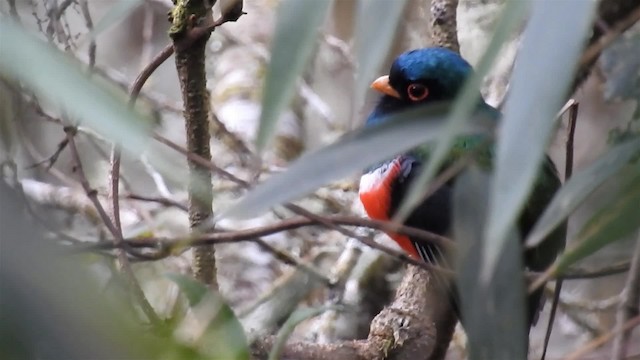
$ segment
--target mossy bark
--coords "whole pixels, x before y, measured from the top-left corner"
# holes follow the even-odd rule
[[[209,124],[209,98],[206,86],[205,57],[206,44],[209,38],[208,34],[197,39],[188,46],[180,46],[180,41],[184,39],[190,28],[201,22],[205,16],[210,16],[210,2],[203,0],[178,0],[175,7],[171,13],[172,26],[169,33],[174,42],[176,66],[182,93],[187,141],[187,147],[189,151],[207,159],[211,159]],[[211,173],[205,168],[188,159],[190,172],[189,181],[189,214],[190,226],[192,230],[196,228],[205,220],[212,216],[212,203],[213,191],[211,183]],[[194,249],[194,261],[193,268],[196,279],[217,289],[216,266],[214,246],[202,246]]]

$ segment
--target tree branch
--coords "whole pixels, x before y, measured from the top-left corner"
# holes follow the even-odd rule
[[[282,359],[303,359],[307,360],[334,359],[351,359],[374,360],[393,359],[400,360],[427,359],[431,360],[442,359],[447,349],[456,319],[449,307],[449,302],[442,302],[436,282],[431,274],[423,269],[412,266],[407,269],[406,274],[398,289],[393,303],[376,316],[371,325],[368,340],[348,341],[335,344],[320,344],[303,342],[287,344],[282,354]],[[267,337],[258,340],[252,344],[252,358],[257,359],[266,359],[274,342],[274,337]]]
[[[624,324],[640,314],[640,232],[636,241],[636,245],[627,280],[623,291],[626,293],[624,300],[620,304],[617,315],[616,328],[619,333],[615,340],[613,350],[613,360],[621,360],[626,357],[626,353],[631,335],[631,329],[622,331]]]
[[[175,60],[183,98],[187,146],[188,150],[208,160],[211,160],[209,124],[209,95],[206,86],[205,55],[206,45],[210,32],[197,32],[196,24],[203,21],[209,21],[212,17],[211,9],[205,0],[195,0],[191,1],[179,0],[172,12],[172,25],[169,34],[173,40],[175,52]],[[189,220],[192,231],[196,230],[204,220],[212,217],[213,213],[212,208],[213,194],[211,173],[201,166],[188,160],[190,172],[189,179]],[[196,279],[210,286],[214,289],[218,289],[215,254],[213,246],[203,246],[194,249],[194,263],[193,268]]]

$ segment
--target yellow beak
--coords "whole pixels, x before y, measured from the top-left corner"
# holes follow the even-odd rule
[[[399,93],[394,89],[391,86],[389,82],[389,76],[382,76],[377,79],[371,84],[371,88],[384,94],[400,99],[401,97]]]

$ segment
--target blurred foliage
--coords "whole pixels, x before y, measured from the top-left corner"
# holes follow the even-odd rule
[[[637,105],[631,121],[624,127],[611,130],[609,136],[610,143],[619,143],[631,139],[640,135],[640,57],[636,55],[640,53],[640,28],[636,27],[628,32],[632,33],[627,36],[623,36],[604,51],[601,57],[601,68],[606,79],[604,93],[605,99],[612,101],[635,100]]]
[[[246,359],[250,354],[242,326],[222,297],[183,275],[169,275],[187,299],[165,323],[152,328],[126,317],[126,306],[106,300],[81,265],[43,239],[39,229],[32,227],[18,191],[0,182],[2,245],[0,349],[4,358],[69,358]],[[473,252],[477,257],[465,264],[463,283],[479,285],[462,292],[463,302],[471,315],[467,321],[473,358],[482,358],[480,353],[511,358],[521,358],[525,333],[512,340],[503,334],[522,319],[523,307],[519,246],[509,240],[515,218],[527,196],[554,127],[555,116],[566,96],[583,40],[588,36],[596,2],[574,0],[562,2],[532,2],[533,16],[527,28],[503,122],[499,124],[498,163],[491,178],[468,172],[462,180],[470,185],[460,189],[459,198],[478,199],[476,213],[488,213],[488,223],[481,222],[458,206],[456,232],[469,242],[482,232],[485,236],[482,251]],[[397,121],[372,129],[351,133],[317,152],[308,154],[246,195],[245,200],[229,210],[226,214],[248,217],[308,193],[326,183],[357,173],[366,167],[426,141],[437,141],[445,155],[453,138],[463,132],[492,132],[493,125],[482,121],[482,114],[470,116],[478,93],[479,77],[487,71],[504,41],[525,14],[524,2],[512,2],[481,64],[478,75],[455,105],[397,115]],[[108,91],[79,64],[4,15],[0,20],[0,77],[27,94],[35,94],[41,101],[122,146],[135,156],[149,151],[149,118],[127,107],[125,94]],[[630,128],[617,138],[636,137],[636,142],[613,147],[595,166],[576,172],[550,205],[547,216],[539,220],[533,243],[576,209],[601,183],[623,177],[622,188],[608,199],[579,232],[579,243],[557,262],[555,270],[560,271],[639,228],[640,177],[636,133]],[[330,0],[306,1],[284,0],[280,5],[263,95],[263,109],[257,143],[260,150],[268,145],[280,114],[286,106],[316,44],[318,32],[330,10]],[[393,37],[389,35],[401,19],[403,2],[369,2],[358,8],[354,21],[357,25],[357,62],[362,65],[358,90],[377,72]],[[640,35],[625,38],[605,53],[602,62],[607,79],[606,94],[607,98],[640,99],[639,65]],[[3,85],[0,95],[0,133],[7,158],[13,157],[13,123],[20,115]],[[141,2],[119,1],[95,28],[93,36],[107,29]],[[300,321],[321,311],[314,308],[293,314],[279,337],[284,340]],[[502,316],[513,322],[503,324],[476,300],[480,296],[506,302],[497,304]],[[152,152],[155,162],[170,170],[172,164],[159,153]],[[371,22],[369,14],[387,12],[391,16]],[[164,171],[163,176],[178,177],[174,172]]]

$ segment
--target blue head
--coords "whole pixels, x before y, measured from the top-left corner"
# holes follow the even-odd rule
[[[373,112],[367,120],[366,124],[371,125],[377,123],[386,115],[401,110],[405,110],[411,107],[439,101],[453,100],[464,85],[465,81],[473,72],[472,66],[458,54],[448,49],[437,47],[432,47],[409,51],[402,54],[393,62],[389,75],[379,78],[370,86],[383,94]]]

